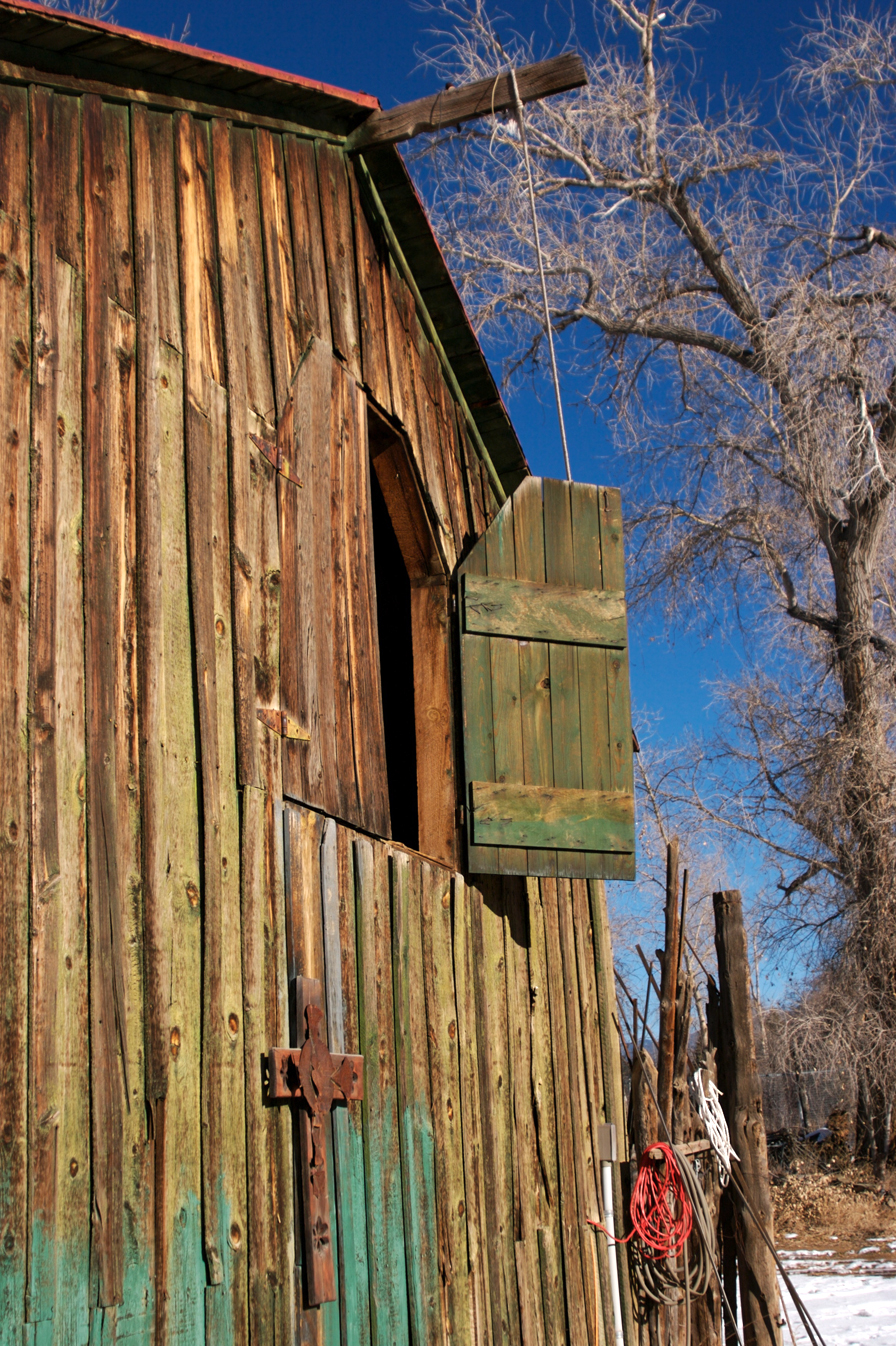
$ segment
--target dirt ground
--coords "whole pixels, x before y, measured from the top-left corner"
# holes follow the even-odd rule
[[[896,1173],[890,1172],[883,1194],[868,1165],[846,1163],[824,1171],[797,1160],[787,1171],[773,1174],[776,1243],[785,1258],[799,1251],[816,1254],[836,1262],[858,1259],[881,1264],[879,1269],[885,1272],[890,1265],[896,1275]]]

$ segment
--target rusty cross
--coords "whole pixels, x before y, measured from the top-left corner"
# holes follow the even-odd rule
[[[306,1280],[307,1303],[315,1305],[336,1300],[335,1279],[324,1123],[333,1103],[363,1098],[363,1057],[354,1055],[332,1055],[323,1039],[324,1031],[320,981],[302,977],[296,979],[296,1019],[305,1025],[305,1038],[300,1048],[272,1048],[269,1054],[269,1098],[275,1102],[287,1101],[297,1103]]]

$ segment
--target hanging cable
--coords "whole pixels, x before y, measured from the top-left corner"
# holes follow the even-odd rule
[[[738,1161],[739,1157],[731,1145],[727,1123],[719,1103],[722,1094],[708,1073],[701,1069],[693,1073],[692,1080],[693,1100],[697,1111],[716,1156],[720,1184],[723,1188],[729,1183],[732,1158]],[[704,1086],[704,1075],[707,1082]]]
[[[533,180],[525,128],[524,112],[517,85],[515,71],[511,65],[510,80],[513,93],[515,114],[519,129],[527,180],[534,238],[542,294],[545,324],[550,356],[553,381],[567,481],[572,481],[572,476],[554,345],[542,251],[540,242]]]

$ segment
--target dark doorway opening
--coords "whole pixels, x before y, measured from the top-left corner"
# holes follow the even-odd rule
[[[415,851],[419,848],[413,633],[410,579],[381,488],[375,472],[371,474],[371,494],[378,634],[387,773],[392,838]]]

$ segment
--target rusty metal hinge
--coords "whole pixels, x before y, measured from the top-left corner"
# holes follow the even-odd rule
[[[265,458],[275,467],[277,471],[287,479],[292,481],[299,487],[303,487],[303,482],[292,474],[289,461],[285,456],[282,449],[277,445],[251,432],[249,437]]]
[[[303,741],[310,741],[310,733],[301,726],[285,712],[274,709],[258,709],[256,713],[259,720],[269,729],[287,739]]]
[[[463,828],[466,823],[466,810],[464,804],[458,804],[455,810],[455,826],[458,828]]]

